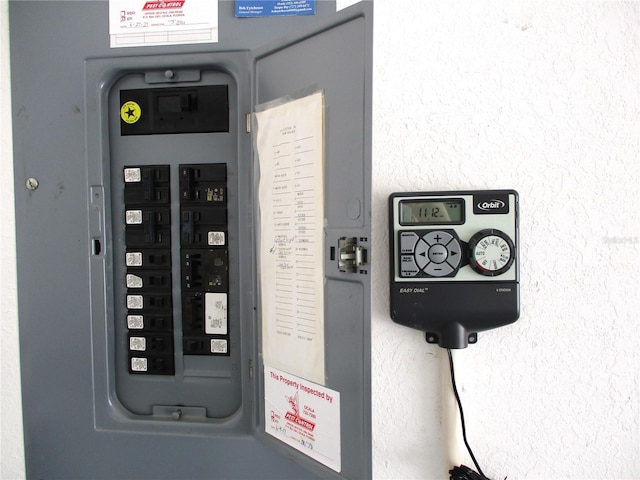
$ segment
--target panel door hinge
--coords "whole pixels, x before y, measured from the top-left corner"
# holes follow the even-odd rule
[[[361,270],[359,267],[366,265],[368,260],[367,257],[367,249],[357,243],[360,241],[366,241],[366,238],[348,237],[341,237],[338,241],[338,268],[340,272],[351,273],[366,273],[366,270]]]

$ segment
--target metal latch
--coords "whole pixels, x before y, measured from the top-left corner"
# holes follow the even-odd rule
[[[338,239],[338,265],[339,271],[349,273],[357,273],[359,267],[367,263],[367,249],[359,245],[358,244],[358,237],[343,237]]]

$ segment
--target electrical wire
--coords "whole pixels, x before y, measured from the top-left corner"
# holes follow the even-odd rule
[[[488,480],[487,478],[466,466],[465,465],[461,465],[455,467],[449,471],[450,475],[450,480]]]
[[[450,480],[491,480],[485,476],[476,459],[467,439],[463,409],[460,397],[457,388],[455,380],[454,366],[452,353],[450,349],[447,349],[451,376],[451,381],[453,390],[457,403],[459,411],[463,438],[465,445],[476,468],[477,472],[464,465],[456,467],[449,471],[450,475]]]

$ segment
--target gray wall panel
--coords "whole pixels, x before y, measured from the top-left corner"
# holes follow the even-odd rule
[[[254,182],[251,135],[243,131],[246,116],[256,104],[315,85],[327,92],[327,247],[335,246],[340,236],[358,237],[367,249],[370,232],[371,116],[370,109],[372,4],[368,1],[336,14],[334,1],[319,1],[315,16],[257,19],[235,19],[232,0],[219,2],[220,42],[216,44],[118,49],[108,48],[107,1],[10,1],[11,46],[20,337],[27,474],[29,478],[362,478],[371,477],[370,386],[370,283],[366,273],[342,274],[327,252],[327,386],[342,392],[342,472],[341,476],[264,434],[258,306],[256,292]],[[119,395],[142,397],[141,402],[156,407],[156,395],[175,405],[198,406],[198,396],[209,395],[209,389],[191,388],[208,377],[185,378],[186,396],[167,394],[162,387],[180,377],[152,380],[148,391],[131,388],[120,353],[127,339],[120,325],[123,269],[113,263],[123,252],[119,219],[123,209],[120,170],[137,157],[141,165],[168,164],[175,175],[180,163],[226,163],[228,168],[230,239],[231,302],[238,343],[236,386],[241,390],[235,415],[173,421],[161,415],[136,415],[119,404]],[[118,81],[153,70],[194,68],[217,72],[231,84],[231,136],[215,138],[208,134],[147,137],[119,137],[116,90]],[[174,323],[180,321],[179,271],[178,234],[173,232]],[[24,187],[27,177],[37,178],[40,186],[32,192]],[[179,202],[174,198],[170,209],[179,215]],[[172,179],[172,193],[178,190],[177,178]],[[101,251],[96,255],[94,241],[100,241]]]

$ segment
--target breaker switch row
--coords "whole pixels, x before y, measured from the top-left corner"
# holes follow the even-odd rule
[[[174,353],[171,252],[170,169],[168,165],[151,166],[129,166],[124,168],[125,228],[126,251],[124,261],[126,269],[124,281],[126,288],[126,326],[128,334],[129,370],[131,374],[175,375]]]
[[[226,164],[204,164],[202,165],[180,165],[181,262],[183,351],[184,355],[229,355],[229,339],[228,294],[229,290],[227,237],[228,233],[227,204]]]
[[[126,318],[129,358],[129,370],[131,374],[174,375],[174,347],[171,234],[172,230],[171,205],[171,172],[169,164],[124,167],[125,231],[125,256]],[[182,347],[184,355],[229,355],[230,335],[228,310],[229,280],[227,197],[227,179],[226,164],[179,165],[180,220],[175,223],[179,226],[182,317]]]

